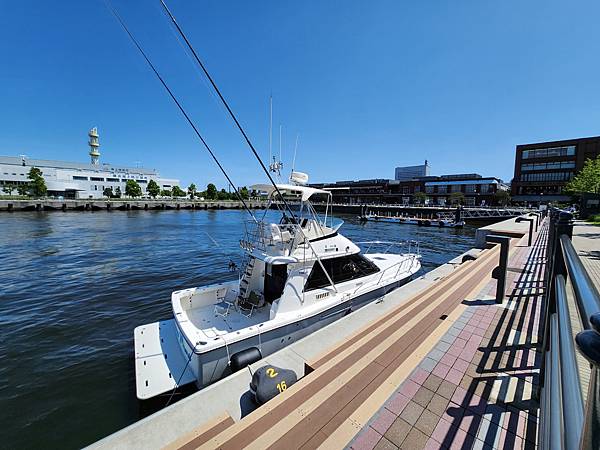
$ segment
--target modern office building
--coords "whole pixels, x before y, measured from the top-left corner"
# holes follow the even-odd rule
[[[498,201],[495,193],[501,190],[508,191],[508,186],[503,183],[501,179],[493,177],[483,177],[478,174],[453,174],[451,175],[417,177],[406,181],[382,179],[378,179],[351,181],[342,181],[334,183],[314,184],[312,186],[331,191],[334,203],[353,204],[415,204],[415,193],[422,192],[426,194],[426,204],[431,205],[444,206],[452,203],[452,193],[459,192],[464,196],[464,205],[469,206],[496,205]]]
[[[600,153],[600,137],[585,138],[529,144],[516,146],[514,177],[511,184],[511,192],[513,201],[533,204],[561,201],[568,201],[572,198],[564,192],[565,185],[583,168],[586,160],[596,158]]]
[[[426,162],[422,165],[399,167],[395,167],[395,180],[400,181],[408,181],[417,178],[429,176],[430,172],[430,168],[427,160],[424,161]]]
[[[48,190],[48,196],[70,198],[102,198],[104,189],[111,187],[114,193],[118,187],[124,195],[127,180],[134,180],[141,186],[143,195],[147,195],[146,187],[149,181],[153,180],[163,189],[169,190],[174,186],[179,186],[179,179],[163,178],[156,170],[151,169],[116,166],[104,163],[100,164],[99,139],[96,127],[89,132],[89,140],[91,164],[61,161],[34,159],[23,156],[0,156],[0,192],[7,185],[16,185],[29,183],[28,174],[32,167],[40,168]]]

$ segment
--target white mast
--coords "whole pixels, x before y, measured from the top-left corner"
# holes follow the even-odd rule
[[[272,158],[272,94],[270,97],[270,114],[269,133],[269,164]]]

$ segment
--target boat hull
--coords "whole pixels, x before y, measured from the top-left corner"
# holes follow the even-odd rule
[[[393,282],[348,300],[313,316],[297,321],[249,338],[220,347],[204,353],[193,353],[190,364],[197,378],[196,384],[198,388],[202,388],[230,374],[229,363],[232,355],[252,347],[259,348],[263,357],[273,353],[334,322],[348,314],[368,304],[410,281],[412,276]],[[178,328],[178,339],[180,344],[189,358],[191,347],[184,338]]]

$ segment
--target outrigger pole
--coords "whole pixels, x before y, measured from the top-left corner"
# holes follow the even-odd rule
[[[162,6],[180,35],[185,42],[199,66],[213,87],[234,122],[263,170],[267,176],[285,207],[293,219],[295,215],[289,204],[284,197],[257,152],[243,128],[220,91],[185,34],[177,22],[174,16],[167,6],[164,0],[160,0]],[[301,227],[296,227],[299,231],[315,256],[322,269],[335,292],[338,292],[335,284],[331,278],[309,240],[304,233]]]

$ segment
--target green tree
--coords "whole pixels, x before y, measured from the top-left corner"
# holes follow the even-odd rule
[[[186,193],[178,186],[173,186],[172,191],[172,196],[175,197],[185,197],[186,195]]]
[[[511,199],[509,192],[505,190],[498,190],[495,194],[494,196],[497,203],[502,206],[505,206],[509,204]]]
[[[172,194],[171,190],[165,189],[163,189],[160,193],[161,196],[164,197],[171,197],[172,195]]]
[[[192,200],[195,198],[197,191],[196,185],[193,183],[192,183],[188,186],[187,190],[188,194]]]
[[[246,186],[243,186],[239,191],[240,195],[244,200],[249,199],[249,192]]]
[[[29,170],[28,179],[32,181],[30,181],[30,186],[32,195],[36,197],[44,197],[47,193],[47,189],[44,178],[43,178],[41,170],[37,168],[33,167]]]
[[[121,198],[122,194],[120,186],[117,186],[115,190],[114,197],[117,198]]]
[[[593,193],[600,193],[600,155],[594,159],[587,159],[582,170],[566,185],[566,191],[572,194]]]
[[[6,184],[5,186],[4,184],[3,190],[6,194],[11,195],[12,193],[16,188],[14,184]]]
[[[215,200],[217,197],[218,193],[217,189],[215,185],[211,183],[210,182],[207,186],[206,193],[206,198],[209,200]]]
[[[112,198],[114,195],[112,188],[113,187],[106,187],[103,191],[103,196],[108,198]]]
[[[230,194],[224,189],[221,189],[221,191],[219,191],[217,195],[217,199],[222,201],[231,199],[230,198]]]
[[[160,193],[160,189],[159,185],[155,181],[151,179],[148,183],[147,187],[147,191],[149,195],[153,198],[156,198]]]
[[[133,198],[138,197],[142,195],[142,190],[139,184],[134,180],[129,179],[131,180],[127,180],[125,188],[125,195],[126,195]]]
[[[426,194],[422,192],[416,192],[413,197],[415,203],[420,204],[424,204],[427,198]]]
[[[22,196],[28,195],[29,193],[29,188],[30,190],[29,184],[25,183],[27,184],[19,184],[16,189],[18,194]]]
[[[463,193],[461,192],[454,192],[450,194],[450,200],[451,204],[463,204],[465,200],[465,197]]]

